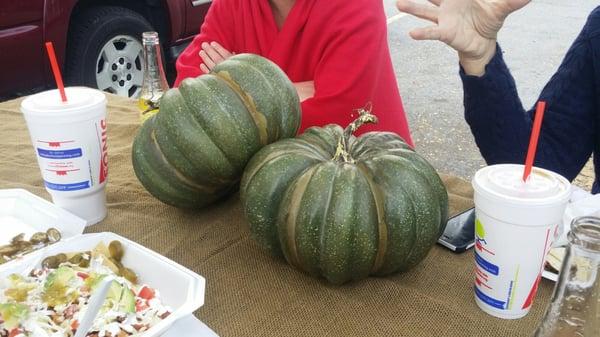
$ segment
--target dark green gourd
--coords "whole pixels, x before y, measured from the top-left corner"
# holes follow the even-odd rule
[[[309,128],[306,132],[294,139],[285,139],[264,147],[252,158],[245,171],[241,184],[242,203],[254,238],[274,255],[283,256],[291,265],[314,276],[322,276],[334,284],[366,278],[370,275],[385,275],[410,269],[423,259],[441,234],[445,226],[448,208],[448,196],[442,181],[432,166],[412,149],[396,134],[384,132],[371,132],[356,138],[352,134],[364,122],[376,122],[376,117],[362,109],[360,117],[345,130],[336,125]]]
[[[165,203],[181,208],[197,208],[205,206],[234,191],[250,158],[262,147],[277,140],[295,136],[300,124],[300,105],[298,96],[292,84],[283,71],[270,61],[257,55],[239,54],[217,65],[211,73],[182,81],[179,88],[168,90],[161,99],[159,113],[147,120],[135,137],[132,154],[133,166],[138,179],[151,194]]]

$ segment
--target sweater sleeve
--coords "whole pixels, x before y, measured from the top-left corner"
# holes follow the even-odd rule
[[[595,83],[591,45],[584,29],[571,47],[558,70],[544,88],[539,98],[547,103],[534,165],[555,171],[572,180],[577,176],[589,158],[594,148],[594,135],[598,126],[595,116],[599,112],[595,102]],[[486,68],[485,74],[481,77],[467,76],[461,68],[461,74],[464,90],[465,117],[471,129],[481,153],[488,164],[507,163],[524,163],[533,122],[534,108],[526,112],[519,98],[514,80],[503,59],[501,50],[498,46],[496,54]]]
[[[189,77],[196,77],[202,75],[200,68],[202,61],[199,55],[201,49],[201,45],[205,42],[212,42],[216,41],[226,49],[232,52],[233,44],[232,32],[233,22],[232,16],[227,9],[229,0],[214,0],[211,5],[206,15],[203,23],[198,34],[178,58],[176,62],[177,77],[174,86],[177,87],[182,80]]]
[[[314,76],[315,96],[302,102],[302,123],[301,130],[311,126],[335,123],[344,126],[353,121],[352,114],[354,110],[364,107],[372,99],[383,60],[382,44],[387,43],[384,12],[381,4],[370,1],[359,1],[363,6],[354,3],[341,6],[337,14],[327,18],[328,26],[331,31],[326,32],[332,37],[324,48],[322,55],[315,68]]]

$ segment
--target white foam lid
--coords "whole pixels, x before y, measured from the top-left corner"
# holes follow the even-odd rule
[[[66,115],[78,112],[88,107],[105,102],[106,98],[103,92],[98,90],[84,87],[65,87],[67,102],[62,102],[58,89],[50,90],[29,96],[23,101],[21,105],[23,113],[34,116],[37,115],[47,116],[48,112],[54,115]]]
[[[479,192],[508,201],[512,200],[516,202],[527,204],[540,204],[551,203],[554,199],[558,202],[569,197],[570,191],[570,184],[565,178],[558,174],[548,170],[534,167],[526,183],[522,179],[524,169],[523,165],[509,164],[501,164],[499,165],[492,165],[478,171],[474,179],[477,183],[473,185]]]
[[[59,230],[63,240],[77,236],[82,234],[86,225],[86,221],[59,207],[46,200],[35,195],[23,189],[4,189],[0,191],[0,245],[8,244],[13,237],[21,233],[25,234],[26,239],[36,232],[44,232],[49,228],[53,227]],[[0,271],[7,266],[13,263],[18,263],[18,259],[6,263],[0,266]]]

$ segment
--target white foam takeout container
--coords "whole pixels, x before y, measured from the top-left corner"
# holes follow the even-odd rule
[[[64,253],[92,250],[98,243],[103,242],[107,245],[114,240],[120,240],[124,247],[123,264],[136,272],[140,284],[146,284],[159,291],[161,301],[173,311],[169,316],[140,336],[147,337],[158,337],[172,326],[178,319],[188,316],[204,304],[205,290],[205,279],[201,276],[165,257],[132,241],[113,233],[81,234],[85,226],[85,221],[24,190],[0,190],[0,245],[8,243],[13,236],[23,232],[27,236],[38,231],[43,231],[49,227],[56,227],[63,235],[61,241],[18,259],[0,265],[0,280],[14,273],[27,273],[31,268],[39,267],[43,257]]]
[[[5,189],[0,191],[0,245],[8,244],[13,237],[21,233],[25,233],[26,239],[36,232],[45,231],[52,226],[60,231],[63,241],[82,234],[86,225],[86,221],[25,190],[21,189]],[[0,266],[0,270],[8,265],[20,261],[17,259]]]

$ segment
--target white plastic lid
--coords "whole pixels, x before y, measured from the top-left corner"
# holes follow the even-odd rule
[[[46,91],[27,97],[21,104],[22,112],[27,115],[34,117],[46,117],[50,114],[54,117],[66,117],[73,114],[77,114],[84,110],[94,106],[106,103],[106,98],[103,92],[98,90],[84,87],[67,87],[65,90],[67,98],[67,102],[62,102],[60,94],[58,89]]]
[[[532,205],[539,204],[546,204],[556,202],[561,202],[570,195],[570,184],[565,178],[554,172],[540,168],[534,167],[526,183],[522,179],[524,169],[524,165],[506,164],[488,166],[478,171],[474,179],[474,187],[480,193],[507,201]]]
[[[9,243],[10,239],[19,234],[24,233],[27,239],[36,232],[45,232],[48,228],[53,227],[59,230],[63,240],[65,240],[79,235],[84,231],[86,221],[51,203],[23,189],[0,189],[0,246]],[[14,260],[0,266],[0,271],[8,265],[15,263],[19,263],[18,260]]]

